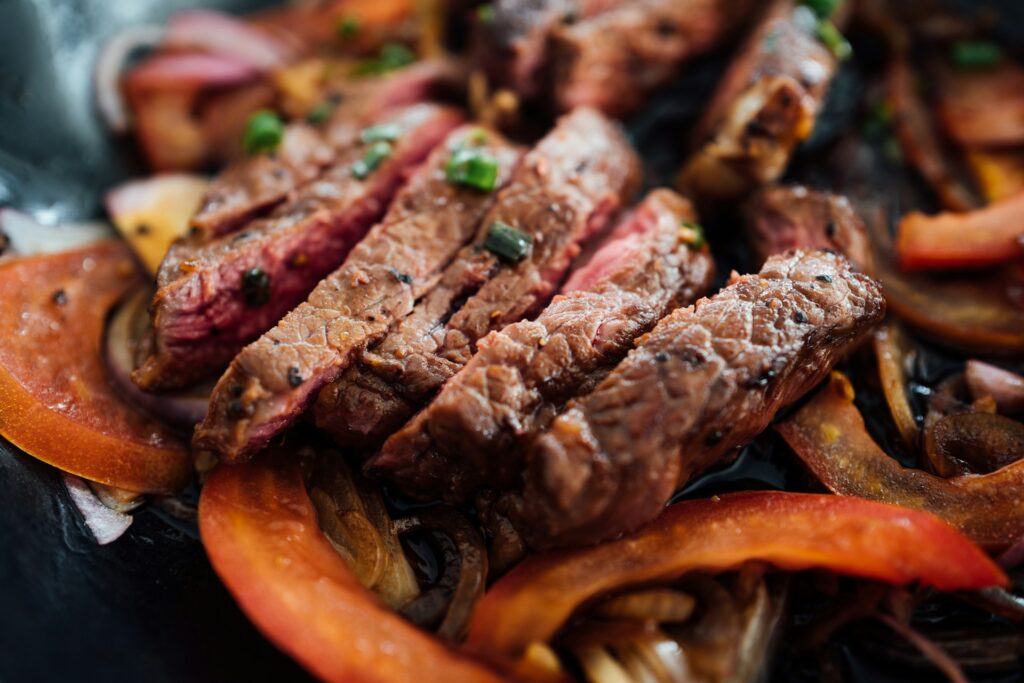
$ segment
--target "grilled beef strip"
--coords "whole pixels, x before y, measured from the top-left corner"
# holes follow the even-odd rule
[[[462,67],[448,60],[432,60],[419,63],[385,77],[369,79],[347,79],[330,83],[325,89],[325,101],[335,103],[329,120],[319,127],[297,120],[288,124],[281,144],[276,151],[246,158],[233,163],[213,180],[191,222],[194,232],[203,239],[211,239],[240,228],[250,220],[263,214],[289,199],[298,187],[322,174],[338,157],[357,143],[359,131],[368,123],[383,116],[388,109],[426,101],[464,76]]]
[[[337,159],[337,163],[325,175],[301,188],[292,201],[278,208],[270,217],[252,222],[245,230],[206,243],[184,242],[174,245],[158,271],[158,290],[152,302],[152,337],[133,379],[147,390],[183,387],[222,370],[245,345],[257,338],[308,296],[320,280],[340,265],[350,250],[383,215],[388,203],[409,174],[463,119],[455,109],[423,103],[378,118],[378,123],[396,126],[401,132],[390,156],[364,180],[354,176],[352,168],[367,152],[369,144],[356,145]]]
[[[771,257],[757,275],[735,276],[723,291],[664,318],[592,393],[576,400],[533,443],[528,454],[524,490],[503,500],[509,514],[534,548],[589,543],[614,537],[654,518],[678,486],[763,430],[779,409],[795,401],[821,381],[834,365],[884,316],[885,306],[879,283],[853,270],[843,256],[828,251],[796,251]]]
[[[497,188],[506,184],[521,156],[519,149],[505,142],[501,137],[472,126],[458,129],[427,159],[394,200],[384,219],[354,248],[343,265],[321,281],[306,300],[280,320],[276,326],[240,352],[214,388],[207,417],[194,433],[194,446],[218,452],[227,461],[245,460],[295,420],[324,385],[334,380],[366,344],[379,340],[395,322],[411,312],[416,301],[433,287],[441,271],[471,237],[499,193],[480,191],[447,181],[445,170],[456,148],[475,145],[495,157],[497,164]]]
[[[745,205],[749,237],[758,263],[763,263],[768,257],[794,249],[832,249],[842,253],[864,272],[872,273],[871,247],[864,224],[846,197],[801,186],[771,186],[758,191]]]
[[[481,226],[474,244],[467,247],[445,272],[440,283],[402,324],[379,345],[369,350],[338,381],[321,393],[316,412],[317,422],[345,446],[376,447],[436,393],[441,385],[465,365],[476,350],[476,342],[488,333],[539,311],[556,291],[583,241],[603,228],[613,213],[633,196],[638,174],[638,160],[616,126],[591,109],[580,109],[561,118],[554,129],[527,156],[515,178]],[[491,226],[500,222],[533,237],[531,254],[517,264],[505,264],[484,247]]]
[[[796,146],[810,135],[838,63],[837,58],[816,36],[817,21],[809,7],[795,6],[792,0],[775,0],[749,37],[723,78],[697,129],[699,148],[686,163],[679,184],[686,193],[718,199],[735,197],[778,178],[784,171]]]
[[[603,376],[628,353],[637,337],[649,331],[662,317],[680,305],[689,305],[710,288],[715,266],[697,231],[683,224],[696,220],[690,203],[669,190],[655,190],[625,219],[587,265],[575,272],[562,292],[536,319],[517,322],[479,341],[480,350],[460,372],[450,379],[436,399],[387,442],[369,465],[412,496],[461,501],[480,487],[507,488],[513,486],[522,471],[522,448],[532,435],[545,428],[565,402]]]
[[[553,70],[550,94],[558,110],[567,110],[579,106],[592,106],[614,116],[624,116],[639,108],[651,92],[671,79],[684,61],[714,48],[749,18],[753,0],[635,0],[586,20],[553,30],[550,50]]]

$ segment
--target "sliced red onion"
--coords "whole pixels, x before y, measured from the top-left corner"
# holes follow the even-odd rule
[[[973,399],[977,399],[990,395],[996,402],[1000,413],[1011,415],[1024,413],[1024,377],[999,367],[980,361],[971,359],[967,363],[965,373],[966,383]]]
[[[131,123],[131,117],[120,90],[120,77],[129,59],[138,50],[156,47],[163,40],[164,29],[156,25],[140,25],[129,27],[119,32],[106,42],[99,54],[94,67],[94,89],[97,106],[102,117],[109,129],[116,133],[123,133],[129,130]]]
[[[288,48],[270,35],[242,20],[223,13],[206,10],[192,10],[179,13],[169,21],[164,47],[177,50],[206,52],[230,57],[257,70],[266,71],[286,64],[293,56]]]
[[[69,494],[72,501],[80,512],[86,525],[99,545],[105,545],[114,541],[124,534],[133,521],[133,516],[107,508],[93,492],[85,481],[78,477],[67,473],[62,473],[63,478]]]
[[[88,222],[46,225],[39,222],[29,215],[17,210],[5,207],[0,209],[0,232],[7,237],[9,250],[20,255],[57,252],[76,248],[112,237],[114,233],[108,224],[101,222]]]
[[[119,392],[126,400],[162,421],[175,426],[190,430],[205,417],[211,385],[175,393],[157,394],[144,392],[130,379],[134,366],[135,350],[148,323],[146,308],[150,298],[149,291],[139,291],[120,304],[108,321],[105,343],[106,362],[111,378]]]
[[[132,87],[139,90],[190,91],[215,87],[227,87],[249,82],[260,75],[260,70],[236,57],[224,55],[197,53],[169,53],[154,55],[131,70],[128,75]]]

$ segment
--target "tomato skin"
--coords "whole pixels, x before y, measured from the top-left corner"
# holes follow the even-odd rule
[[[978,268],[994,266],[1024,257],[1024,191],[1015,196],[984,208],[965,213],[946,213],[930,216],[915,212],[907,215],[900,221],[897,245],[900,266],[904,271],[941,269]]]
[[[814,568],[896,584],[919,582],[945,591],[1007,585],[1007,577],[987,556],[950,526],[929,514],[848,497],[758,490],[684,502],[669,507],[660,517],[630,536],[594,547],[552,552],[529,557],[492,587],[478,606],[470,626],[468,646],[477,652],[520,657],[532,641],[547,642],[583,603],[607,592],[633,585],[670,581],[692,571],[717,572],[734,569],[749,561],[762,561],[786,570],[796,571]]]
[[[191,452],[171,431],[125,402],[110,385],[103,356],[106,314],[121,297],[144,285],[123,242],[110,240],[69,251],[7,260],[0,265],[0,400],[0,434],[25,452],[58,468],[96,482],[136,492],[170,494],[185,486],[192,472]]]
[[[207,480],[200,497],[199,520],[201,536],[212,565],[250,619],[274,643],[322,680],[349,683],[420,683],[427,681],[481,683],[498,683],[504,679],[486,667],[448,648],[439,640],[413,626],[365,589],[322,534],[304,484],[300,464],[286,453],[267,453],[246,464],[218,467]]]

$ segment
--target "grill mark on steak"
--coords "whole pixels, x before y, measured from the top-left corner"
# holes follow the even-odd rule
[[[381,117],[378,121],[397,125],[403,132],[390,156],[363,181],[353,177],[350,167],[366,153],[366,145],[352,146],[324,176],[300,188],[293,201],[280,207],[268,218],[253,222],[246,230],[205,243],[178,243],[163,261],[158,277],[159,287],[151,307],[153,314],[152,342],[147,346],[148,353],[132,377],[145,389],[165,389],[186,386],[223,369],[242,347],[273,326],[286,313],[304,300],[322,278],[339,266],[352,248],[380,218],[407,175],[463,120],[456,110],[436,105],[414,105]]]
[[[801,186],[774,186],[760,190],[747,203],[745,209],[750,239],[755,256],[761,264],[770,256],[793,249],[833,249],[845,255],[862,271],[870,273],[872,269],[871,250],[865,226],[846,197]]]
[[[444,173],[454,147],[479,143],[479,127],[464,127],[451,134],[444,145],[436,150],[397,196],[386,216],[352,251],[344,264],[318,284],[308,298],[273,328],[237,355],[214,389],[207,417],[195,432],[194,445],[218,452],[228,461],[245,459],[298,417],[323,386],[336,378],[358,351],[385,334],[393,322],[411,313],[415,301],[433,287],[440,271],[475,233],[477,226],[495,200],[496,192],[482,192],[449,183]],[[499,187],[508,181],[521,153],[495,133],[488,133],[483,147],[489,149],[498,161]],[[304,380],[300,386],[291,386],[287,379],[292,366]]]
[[[586,20],[553,30],[550,50],[553,72],[550,94],[558,109],[565,110],[578,106],[593,106],[611,115],[624,116],[640,107],[649,93],[672,78],[683,61],[712,49],[748,18],[753,0],[636,0]]]
[[[212,181],[191,223],[197,237],[208,240],[235,230],[287,200],[303,184],[321,175],[337,158],[357,142],[359,132],[366,123],[384,115],[387,109],[426,101],[440,88],[461,77],[461,70],[446,60],[433,60],[414,65],[391,75],[376,79],[348,80],[344,83],[331,84],[329,96],[337,102],[329,120],[321,129],[299,121],[287,124],[282,143],[276,152],[245,158],[230,165]]]
[[[687,192],[718,198],[738,197],[753,188],[770,183],[783,173],[796,146],[810,135],[832,78],[838,66],[836,58],[798,18],[800,12],[810,12],[806,7],[794,7],[793,0],[775,0],[758,23],[721,81],[711,102],[696,129],[699,148],[686,163],[680,178],[680,186]]]
[[[656,190],[617,227],[611,238],[567,284],[572,289],[555,299],[534,321],[519,321],[481,340],[479,351],[464,368],[447,382],[438,397],[390,439],[367,467],[397,483],[402,490],[416,497],[459,501],[483,486],[510,488],[522,472],[522,448],[533,434],[547,426],[558,410],[596,375],[602,377],[631,350],[635,339],[652,328],[659,319],[678,306],[690,304],[708,290],[715,270],[707,247],[695,250],[689,246],[694,236],[681,223],[696,219],[690,203],[668,190]]]
[[[323,392],[316,413],[317,423],[335,436],[339,443],[373,449],[402,424],[471,358],[477,341],[488,333],[537,312],[552,296],[579,250],[579,243],[603,227],[611,215],[633,194],[638,174],[638,161],[617,127],[594,110],[580,109],[560,119],[554,130],[528,154],[515,178],[481,226],[474,244],[467,247],[445,272],[439,285],[403,324],[375,348],[363,353],[360,364],[350,368],[340,380]],[[503,222],[533,236],[531,255],[516,265],[504,265],[483,246],[491,223]],[[466,302],[452,314],[453,307],[462,298]]]
[[[757,275],[737,276],[721,293],[665,317],[593,392],[573,402],[534,442],[527,457],[528,468],[523,492],[506,497],[504,504],[535,547],[597,542],[631,530],[653,518],[678,486],[763,430],[778,410],[807,393],[884,316],[885,305],[878,282],[852,270],[844,257],[830,252],[795,252],[770,258]],[[806,322],[798,322],[796,312],[802,313]]]

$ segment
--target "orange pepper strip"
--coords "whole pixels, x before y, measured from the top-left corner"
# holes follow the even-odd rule
[[[984,208],[964,213],[945,213],[929,216],[916,212],[904,216],[900,223],[896,247],[901,268],[907,270],[987,267],[997,265],[1024,257],[1024,191],[1012,197]]]
[[[102,349],[107,311],[125,294],[143,286],[127,247],[120,241],[107,241],[71,251],[7,260],[0,267],[0,401],[0,434],[30,455],[61,469],[99,483],[137,492],[172,493],[183,487],[192,474],[191,452],[171,431],[126,403],[111,386],[105,368]]]
[[[828,495],[761,491],[736,493],[706,500],[687,501],[667,508],[661,516],[632,535],[594,547],[546,553],[528,558],[495,584],[479,604],[470,626],[468,645],[477,652],[520,657],[531,643],[549,641],[581,605],[607,592],[641,584],[670,582],[692,571],[717,572],[730,570],[752,561],[762,561],[791,572],[819,567],[843,574],[899,584],[917,582],[947,591],[1007,585],[1007,577],[982,551],[946,523],[929,514],[857,499]]]
[[[200,497],[199,520],[201,536],[212,565],[251,620],[274,643],[323,681],[392,683],[432,681],[480,683],[498,683],[504,679],[407,622],[364,588],[321,532],[296,459],[269,455],[243,465],[218,467],[206,482]]]
[[[853,390],[848,380],[839,373],[833,373],[831,381],[808,403],[789,418],[775,427],[802,461],[821,482],[834,493],[904,506],[937,515],[983,546],[996,550],[1007,546],[1024,533],[1024,459],[989,474],[945,479],[921,470],[905,468],[881,449],[868,434],[862,417],[853,402]]]

